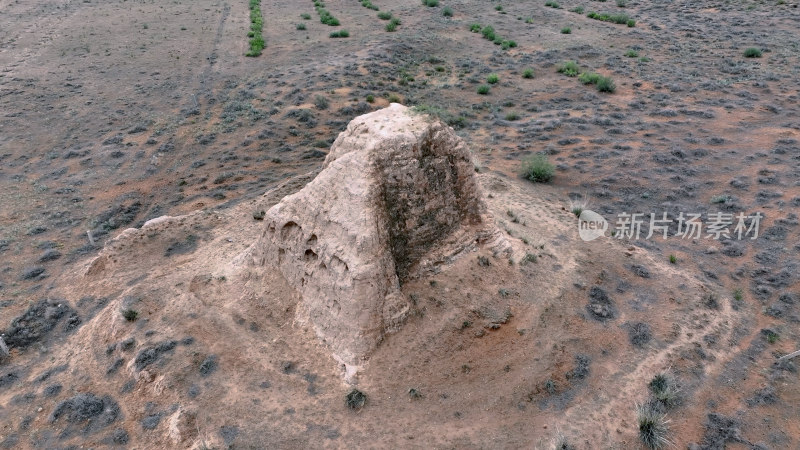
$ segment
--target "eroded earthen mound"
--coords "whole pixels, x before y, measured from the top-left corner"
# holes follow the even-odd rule
[[[388,108],[355,118],[335,141],[319,175],[302,190],[285,198],[267,212],[265,229],[253,252],[256,264],[264,266],[276,265],[286,278],[302,295],[301,318],[310,321],[318,336],[331,346],[336,358],[347,365],[355,365],[379,343],[385,333],[398,326],[407,314],[411,305],[400,293],[400,284],[417,274],[477,244],[489,242],[498,251],[508,247],[487,213],[474,176],[474,167],[465,144],[450,127],[428,116],[417,114],[397,103]]]

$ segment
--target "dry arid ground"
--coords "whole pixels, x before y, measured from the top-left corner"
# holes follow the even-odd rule
[[[0,329],[11,353],[0,361],[0,446],[4,448],[556,448],[643,448],[637,404],[666,414],[668,440],[677,448],[800,449],[800,359],[776,361],[800,348],[800,92],[800,12],[795,1],[495,1],[441,0],[429,7],[417,0],[365,1],[401,20],[395,31],[359,0],[327,0],[324,7],[341,25],[323,25],[312,1],[261,0],[265,48],[259,57],[247,57],[250,13],[248,0],[0,0]],[[355,378],[345,380],[325,344],[294,318],[299,295],[278,272],[236,266],[237,257],[256,241],[265,224],[252,216],[302,188],[318,172],[333,141],[354,117],[388,106],[392,101],[430,111],[454,127],[470,148],[485,201],[515,250],[510,259],[479,250],[401,286],[416,308],[398,331],[387,336]],[[600,213],[612,222],[619,213],[763,214],[757,239],[617,239],[609,236],[585,243],[578,234],[575,204]],[[550,183],[532,183],[520,175],[523,160],[539,152],[556,166]],[[557,70],[570,59],[583,71],[613,78],[615,92],[603,92]],[[355,387],[368,396],[362,409],[349,409],[344,398]],[[633,26],[589,18],[589,13],[628,14]],[[497,45],[470,29],[474,23],[517,45]],[[663,373],[674,393],[651,388]],[[143,227],[145,221],[166,215],[174,217]],[[350,37],[331,38],[329,33],[344,29]],[[761,50],[758,57],[744,56],[750,47]]]

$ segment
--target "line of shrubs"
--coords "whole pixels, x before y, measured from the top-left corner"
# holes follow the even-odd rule
[[[256,57],[261,55],[262,51],[265,46],[265,42],[262,34],[263,26],[263,19],[260,7],[260,0],[250,0],[249,4],[250,10],[250,18],[251,22],[250,29],[248,33],[250,50],[245,55],[249,57]]]
[[[588,12],[587,17],[592,19],[618,24],[627,24],[628,27],[635,27],[636,21],[628,16],[627,14],[612,14],[604,13]]]
[[[498,35],[492,26],[486,26],[484,27],[479,24],[475,23],[470,26],[470,31],[482,34],[485,39],[492,41],[495,45],[499,45],[505,50],[512,48],[517,47],[516,41],[504,39]]]

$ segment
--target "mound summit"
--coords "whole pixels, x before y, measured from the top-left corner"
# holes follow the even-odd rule
[[[391,331],[400,325],[410,310],[409,300],[400,293],[401,284],[423,271],[429,271],[456,255],[479,245],[487,244],[496,252],[510,251],[510,247],[494,224],[481,197],[468,148],[451,128],[429,116],[418,114],[398,103],[387,108],[355,118],[335,141],[320,173],[300,191],[286,197],[266,212],[266,227],[252,251],[254,264],[262,266],[276,265],[287,281],[302,294],[302,304],[298,314],[311,323],[317,335],[331,347],[336,359],[346,365],[357,365]]]

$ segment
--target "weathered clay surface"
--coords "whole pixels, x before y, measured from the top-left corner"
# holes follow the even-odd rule
[[[302,295],[302,317],[310,322],[318,335],[331,347],[336,358],[348,365],[357,365],[381,340],[385,333],[398,326],[412,306],[400,293],[400,285],[439,258],[447,258],[483,241],[492,240],[492,245],[502,249],[504,242],[482,202],[467,147],[453,130],[436,119],[414,113],[402,105],[394,104],[389,107],[354,119],[335,141],[319,175],[300,191],[285,198],[267,212],[265,230],[253,253],[257,265],[278,265],[282,274]]]

